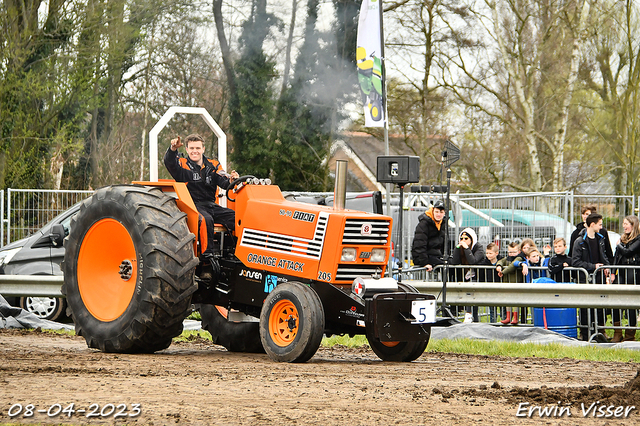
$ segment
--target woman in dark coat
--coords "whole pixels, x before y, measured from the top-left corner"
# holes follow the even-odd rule
[[[466,228],[461,231],[458,242],[452,253],[451,265],[477,265],[482,264],[485,258],[485,251],[482,245],[478,243],[478,238],[474,230],[470,228]],[[452,268],[453,281],[477,281],[478,271],[476,268]],[[478,306],[466,306],[465,322],[479,322]]]
[[[640,265],[640,222],[637,216],[626,216],[623,221],[623,228],[624,232],[620,239],[620,241],[616,247],[615,260],[615,265],[636,266]],[[618,269],[618,284],[639,284],[640,274],[637,269]],[[637,310],[626,310],[630,327],[637,327]],[[636,331],[632,329],[625,329],[624,341],[634,341],[635,337]],[[620,326],[621,314],[621,310],[613,309],[613,322],[614,326]],[[619,342],[623,340],[621,329],[615,329],[612,342]]]

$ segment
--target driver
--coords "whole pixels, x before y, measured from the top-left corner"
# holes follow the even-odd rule
[[[180,136],[171,140],[171,144],[164,156],[164,164],[171,175],[177,182],[186,182],[190,194],[198,211],[205,218],[207,233],[207,248],[203,255],[211,257],[214,245],[213,240],[214,223],[219,223],[223,225],[230,231],[235,230],[235,212],[216,203],[216,194],[219,186],[224,189],[229,188],[231,182],[240,176],[234,169],[230,174],[226,174],[217,160],[207,158],[204,154],[204,139],[198,133],[187,136],[185,141],[188,158],[180,158],[178,154],[178,148],[183,146]]]

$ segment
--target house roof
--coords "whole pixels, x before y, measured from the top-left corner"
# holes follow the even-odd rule
[[[359,182],[363,190],[383,190],[383,186],[376,181],[377,156],[385,155],[385,141],[367,133],[361,132],[343,132],[334,142],[331,149],[330,169],[335,171],[334,160],[346,158],[349,162],[349,171],[353,178]],[[418,139],[408,139],[399,135],[389,135],[389,155],[420,155],[422,145]],[[445,136],[429,136],[426,146],[433,145],[445,140]]]

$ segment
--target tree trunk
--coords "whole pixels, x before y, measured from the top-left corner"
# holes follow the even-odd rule
[[[289,31],[287,42],[285,60],[283,76],[283,81],[280,95],[280,99],[283,96],[288,84],[291,61],[291,52],[292,48],[295,25],[296,19],[297,6],[298,0],[292,0],[292,12]]]
[[[224,30],[224,25],[222,13],[222,0],[213,0],[213,8],[214,20],[216,25],[217,35],[221,50],[223,63],[226,75],[230,93],[230,98],[233,98],[236,94],[235,74],[233,68],[233,61],[231,55],[230,49]]]
[[[564,189],[563,171],[564,161],[564,155],[567,127],[569,119],[569,109],[578,75],[578,71],[580,59],[579,54],[581,46],[586,36],[585,31],[585,27],[590,8],[589,4],[589,0],[584,0],[579,17],[578,26],[576,30],[576,36],[574,40],[571,58],[570,72],[567,81],[566,93],[563,102],[561,114],[557,129],[554,136],[553,145],[553,172],[552,191],[557,192]]]

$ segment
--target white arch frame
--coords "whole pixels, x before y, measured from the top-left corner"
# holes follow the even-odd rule
[[[211,116],[205,108],[199,107],[185,107],[171,106],[165,113],[149,133],[149,162],[150,182],[158,182],[158,135],[160,132],[176,114],[185,114],[200,115],[218,138],[218,154],[217,158],[223,169],[227,171],[227,139],[226,135]]]

